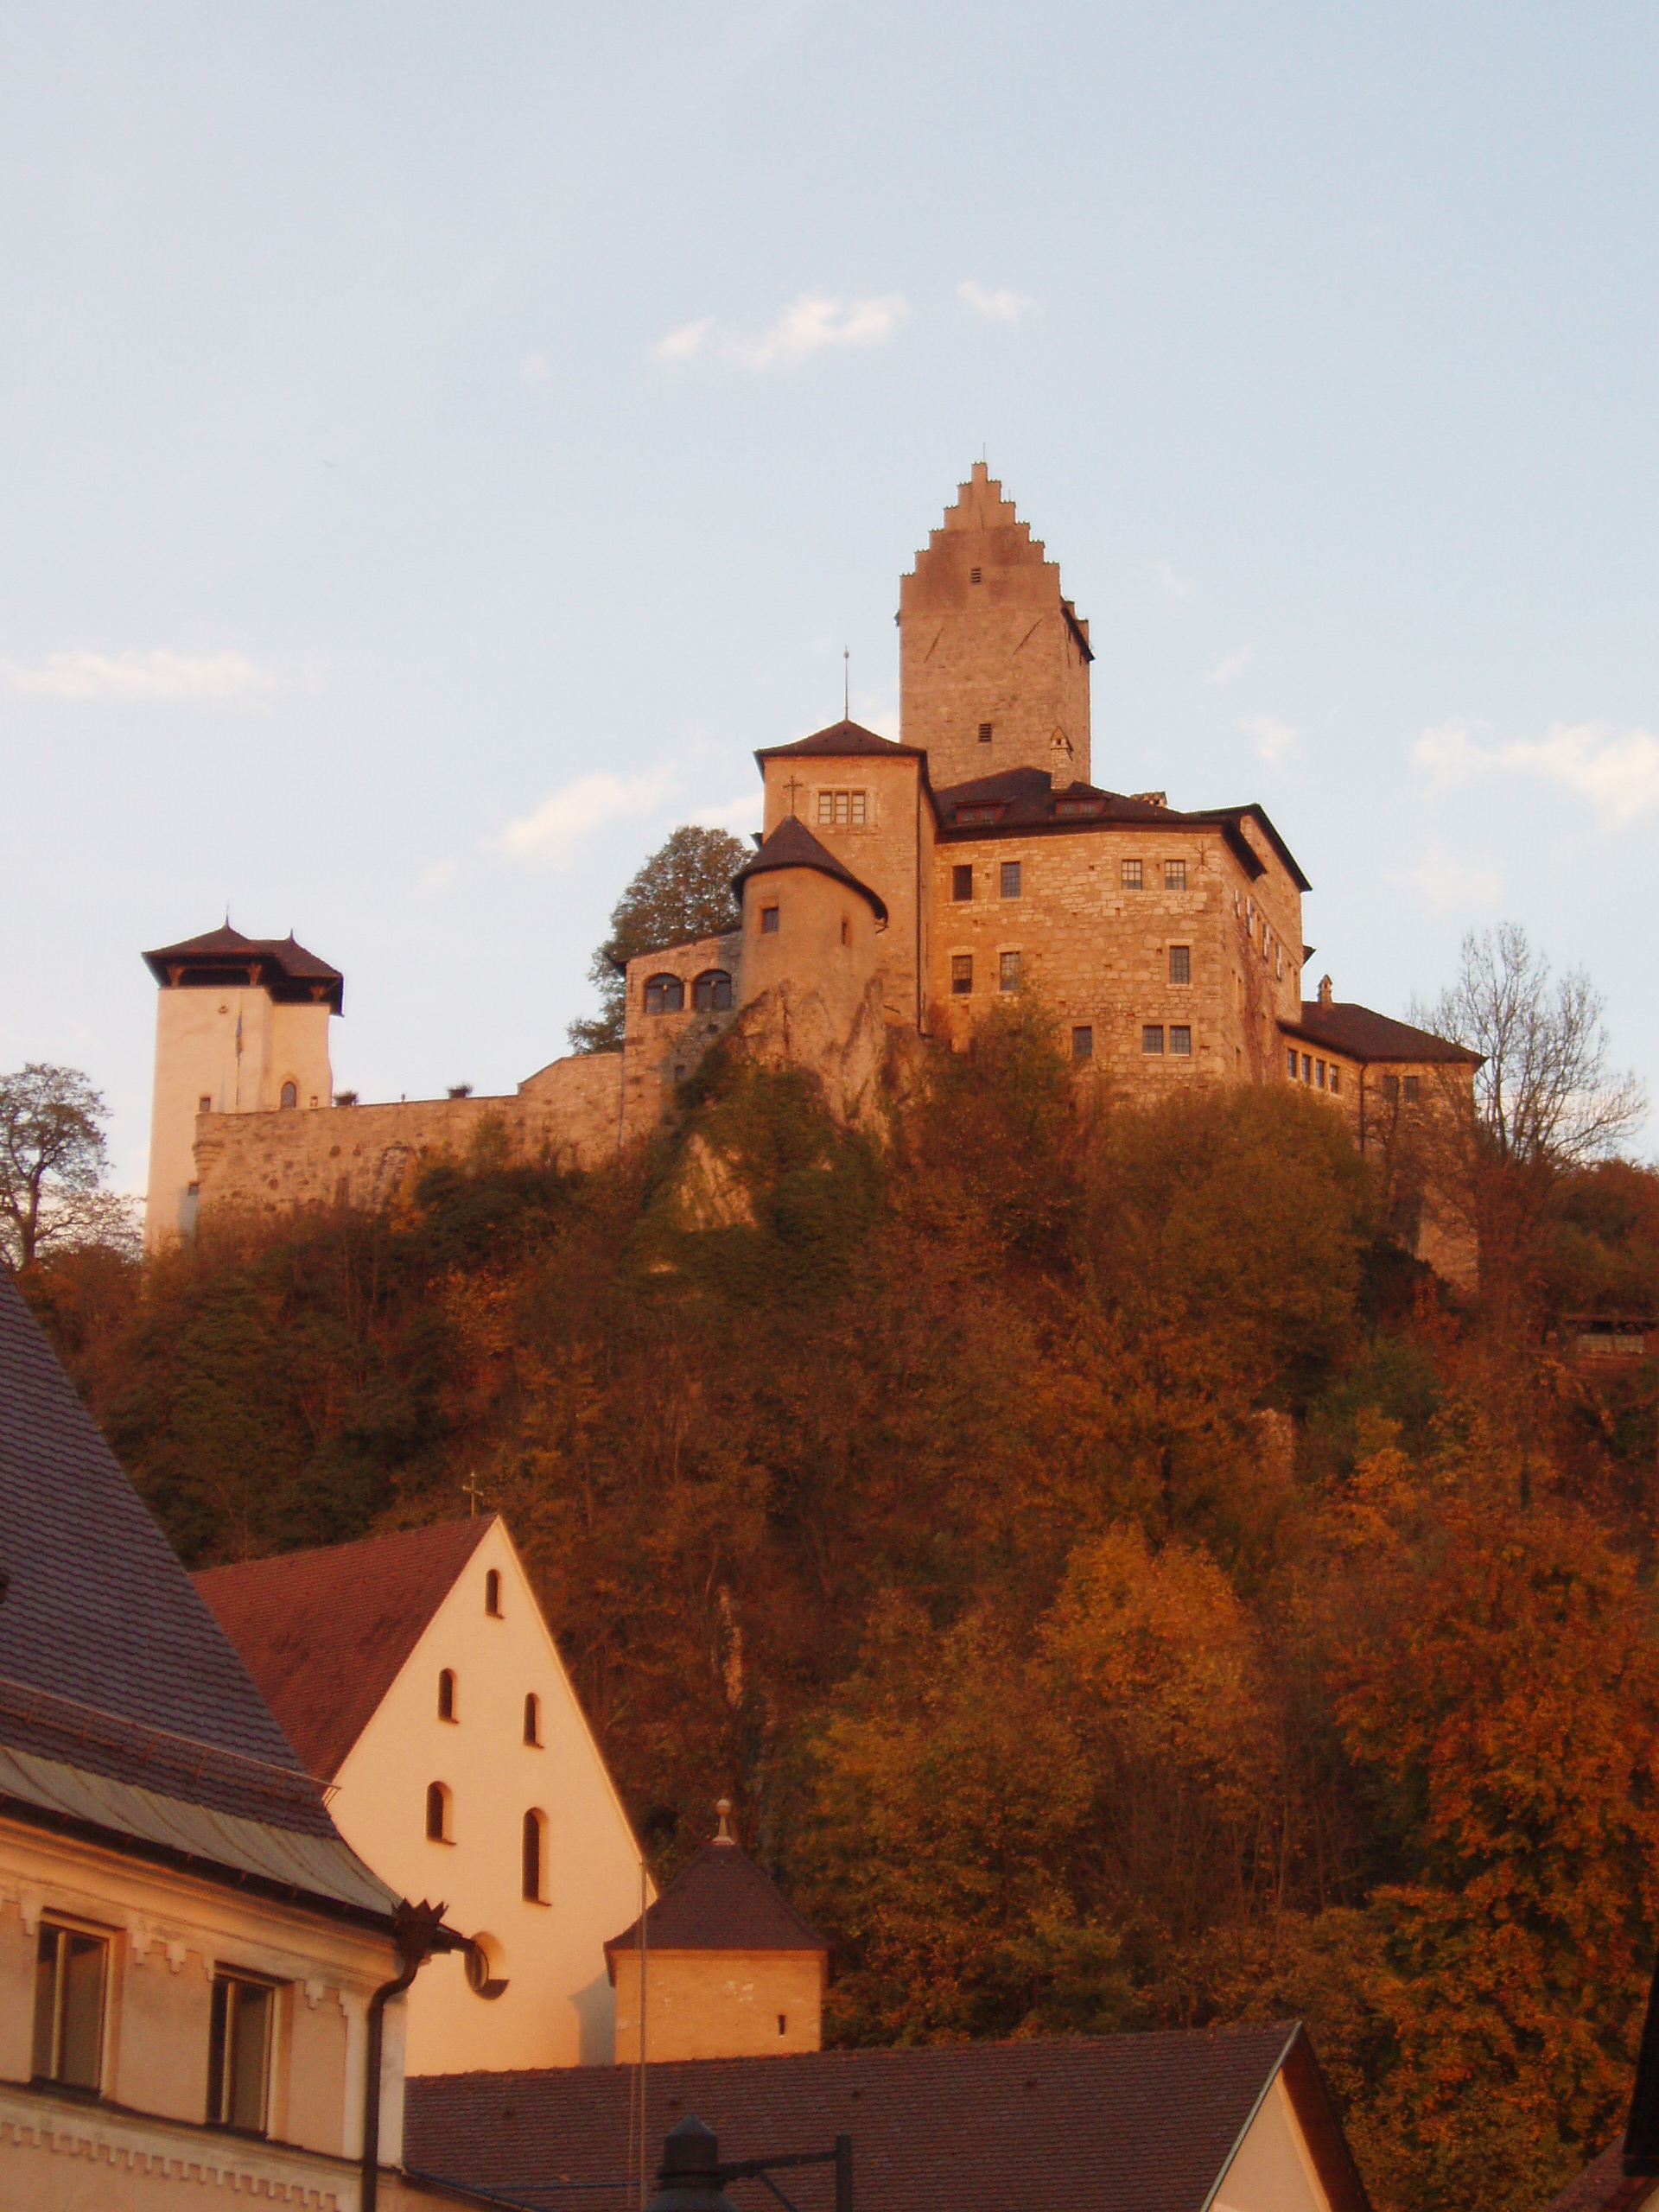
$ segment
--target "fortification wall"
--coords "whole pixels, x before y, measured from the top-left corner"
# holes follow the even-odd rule
[[[504,1128],[511,1157],[524,1161],[546,1158],[569,1167],[591,1169],[616,1156],[620,1139],[622,1054],[574,1056],[551,1064],[521,1083],[517,1094],[246,1114],[204,1113],[196,1119],[195,1149],[200,1207],[278,1212],[339,1204],[372,1209],[391,1198],[412,1167],[443,1158],[465,1159],[486,1118]]]

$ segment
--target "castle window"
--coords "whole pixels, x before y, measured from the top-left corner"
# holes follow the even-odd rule
[[[1325,1088],[1325,1063],[1322,1058],[1315,1060],[1315,1086],[1322,1090]]]
[[[993,741],[994,726],[989,721],[978,724],[978,743],[988,745]]]
[[[716,969],[704,972],[696,979],[693,987],[693,1006],[697,1011],[728,1011],[732,1006],[732,979],[728,972]]]
[[[280,1093],[280,1107],[284,1109],[296,1108],[298,1098],[297,1087],[295,1082],[289,1080],[282,1084]]]
[[[1001,897],[1005,899],[1021,898],[1022,864],[1019,861],[1003,862],[1001,866],[1000,875]]]
[[[275,1993],[270,1986],[230,1975],[215,1974],[211,2005],[207,2123],[255,2134],[264,2133]]]
[[[527,1693],[524,1701],[523,1740],[525,1745],[534,1747],[540,1747],[539,1720],[540,1717],[539,1699],[536,1693]]]
[[[1333,1095],[1340,1092],[1340,1069],[1337,1064],[1333,1063],[1330,1065],[1329,1076],[1329,1089]]]
[[[1304,1084],[1310,1084],[1312,1077],[1312,1059],[1310,1055],[1305,1053],[1301,1057],[1301,1079]]]
[[[1181,891],[1186,889],[1186,863],[1184,860],[1166,860],[1165,865],[1165,887],[1166,891]]]
[[[427,1840],[445,1843],[453,1842],[449,1821],[451,1794],[448,1788],[439,1781],[428,1784],[425,1798],[425,1835]]]
[[[442,1721],[452,1722],[456,1720],[455,1700],[455,1677],[452,1669],[445,1669],[439,1673],[437,1696],[437,1715]]]
[[[199,1113],[209,1113],[212,1109],[212,1100],[210,1096],[203,1095],[199,1097],[198,1107]]]
[[[954,865],[952,870],[952,896],[954,901],[959,903],[971,901],[973,895],[973,869],[971,865]]]
[[[867,793],[863,791],[843,791],[823,790],[817,795],[817,822],[820,826],[863,826],[867,820]]]
[[[1001,803],[957,807],[954,818],[957,825],[968,826],[995,823],[1001,819],[1005,809]]]
[[[1382,1092],[1385,1102],[1391,1105],[1398,1105],[1400,1099],[1400,1080],[1397,1075],[1385,1074],[1382,1079]]]
[[[787,2031],[787,2015],[780,2012],[777,2017],[778,2024],[778,2031],[780,2036],[785,2035]]]
[[[1169,979],[1172,984],[1188,984],[1191,981],[1191,959],[1190,946],[1184,944],[1169,946]]]
[[[1172,1026],[1169,1031],[1169,1052],[1172,1056],[1181,1057],[1192,1057],[1192,1031],[1189,1026]]]
[[[775,934],[779,932],[780,922],[779,906],[773,905],[761,908],[760,919],[761,932],[765,934]]]
[[[42,1921],[37,1936],[31,2072],[34,2079],[96,2092],[100,2088],[102,2046],[109,1953],[109,1942],[99,1936]]]
[[[971,994],[973,987],[973,963],[971,955],[957,955],[951,957],[950,977],[952,995],[967,995]]]
[[[485,1576],[485,1613],[491,1618],[501,1618],[500,1591],[500,1577],[498,1570],[489,1569]]]
[[[522,1828],[522,1894],[525,1901],[546,1904],[546,1815],[538,1809],[533,1808],[524,1813]]]
[[[1403,1079],[1403,1094],[1405,1102],[1408,1104],[1417,1103],[1419,1098],[1420,1079],[1416,1075],[1408,1075]]]
[[[982,582],[982,571],[981,567],[975,566],[970,569],[970,583],[977,585]]]
[[[1122,889],[1139,892],[1143,887],[1143,862],[1139,859],[1124,859],[1121,865],[1121,881]]]
[[[1162,1056],[1164,1052],[1164,1032],[1161,1026],[1148,1025],[1142,1027],[1142,1052],[1144,1056]]]
[[[1091,1060],[1093,1046],[1092,1027],[1084,1025],[1073,1027],[1071,1031],[1071,1055],[1074,1064]]]
[[[1017,950],[1001,951],[999,959],[999,989],[1003,994],[1017,992],[1020,982],[1020,953]]]
[[[648,979],[645,989],[645,1010],[647,1014],[675,1014],[684,1010],[684,984],[680,978],[667,975],[659,975]]]

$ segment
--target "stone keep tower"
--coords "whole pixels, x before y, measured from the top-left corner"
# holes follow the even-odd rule
[[[933,788],[941,789],[1014,767],[1035,767],[1051,773],[1056,789],[1090,778],[1089,628],[1061,594],[1059,574],[982,462],[974,466],[969,480],[900,585],[900,730],[905,744],[926,750]]]
[[[343,976],[294,940],[253,940],[228,926],[143,956],[159,987],[145,1245],[150,1251],[194,1230],[197,1177],[194,1150],[198,1115],[312,1109],[332,1104],[327,1021],[343,1008]]]

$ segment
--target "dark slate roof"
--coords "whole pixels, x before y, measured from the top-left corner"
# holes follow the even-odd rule
[[[143,957],[156,982],[163,987],[203,987],[250,981],[253,971],[275,998],[306,1001],[321,996],[336,1014],[343,1010],[343,977],[340,972],[296,943],[292,931],[283,940],[250,938],[226,924],[217,930],[169,946],[145,952]]]
[[[1023,2212],[1201,2212],[1281,2064],[1335,2212],[1367,2212],[1365,2199],[1301,2030],[1284,2024],[1189,2033],[977,2044],[664,2063],[649,2068],[645,2139],[654,2159],[667,2130],[691,2112],[717,2133],[722,2159],[830,2149],[838,2131],[851,2133],[858,2212],[956,2212],[963,2206],[1017,2204]],[[626,2196],[557,2184],[621,2178],[637,2070],[620,2066],[417,2077],[407,2083],[405,2164],[548,2212],[578,2202],[593,2212],[623,2212]],[[789,2194],[803,2212],[830,2212],[834,2185],[830,2169],[805,2167],[788,2175]],[[737,2181],[729,2186],[742,2212],[760,2212],[760,2184]]]
[[[294,1751],[150,1515],[110,1451],[12,1282],[0,1270],[0,1568],[9,1579],[0,1609],[0,1681],[268,1764],[297,1770]]]
[[[828,1952],[828,1943],[788,1903],[770,1878],[731,1840],[718,1838],[704,1845],[645,1914],[648,1948],[655,1950],[717,1950]],[[638,1944],[638,1919],[604,1945],[613,1980],[613,1955]]]
[[[200,1572],[193,1580],[310,1773],[332,1781],[496,1516],[482,1516]]]
[[[1300,1021],[1281,1021],[1282,1031],[1344,1053],[1364,1063],[1384,1062],[1481,1065],[1483,1057],[1461,1046],[1376,1013],[1355,1002],[1302,1001]]]
[[[1620,2143],[1615,2142],[1596,2158],[1544,2209],[1544,2212],[1634,2212],[1659,2185],[1653,2177],[1626,2177],[1624,2172]]]
[[[842,882],[868,902],[881,924],[887,920],[887,909],[878,893],[860,880],[792,815],[785,817],[766,839],[753,859],[731,879],[734,894],[741,898],[742,884],[753,876],[798,868],[810,868]]]
[[[918,748],[884,738],[846,718],[792,743],[760,749],[754,756],[759,762],[775,757],[823,755],[846,757],[869,756],[920,759],[925,757]]]
[[[1247,818],[1255,823],[1301,891],[1312,886],[1263,809],[1257,804],[1189,811],[1173,809],[1147,798],[1119,794],[1077,780],[1057,791],[1047,771],[1020,766],[941,789],[934,794],[942,842],[993,835],[1071,834],[1137,826],[1212,830],[1221,836],[1254,880],[1266,872],[1242,826]],[[1001,810],[995,823],[959,822],[960,810],[994,805]]]

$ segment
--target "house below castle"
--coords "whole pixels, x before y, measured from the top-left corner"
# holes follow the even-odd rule
[[[331,1100],[326,1025],[341,1009],[342,978],[293,943],[246,940],[228,929],[145,956],[161,986],[148,1235],[152,1248],[192,1227],[199,1207],[381,1204],[421,1158],[467,1153],[487,1116],[515,1154],[591,1166],[673,1116],[676,1090],[717,1037],[734,1027],[757,1058],[810,1068],[843,1119],[865,1117],[895,1037],[962,1045],[974,1022],[1006,995],[1033,988],[1055,1015],[1079,1074],[1147,1099],[1190,1082],[1293,1083],[1325,1100],[1369,1149],[1450,1083],[1467,1090],[1478,1058],[1457,1046],[1334,997],[1328,977],[1306,998],[1301,899],[1310,883],[1265,809],[1255,801],[1185,810],[1160,792],[1118,793],[1092,779],[1088,626],[1061,593],[1058,569],[978,464],[900,588],[900,741],[893,742],[849,721],[757,754],[766,805],[757,852],[734,880],[742,925],[729,935],[662,949],[628,963],[623,1051],[553,1061],[508,1096],[367,1106]],[[1452,1266],[1449,1247],[1424,1254]]]

